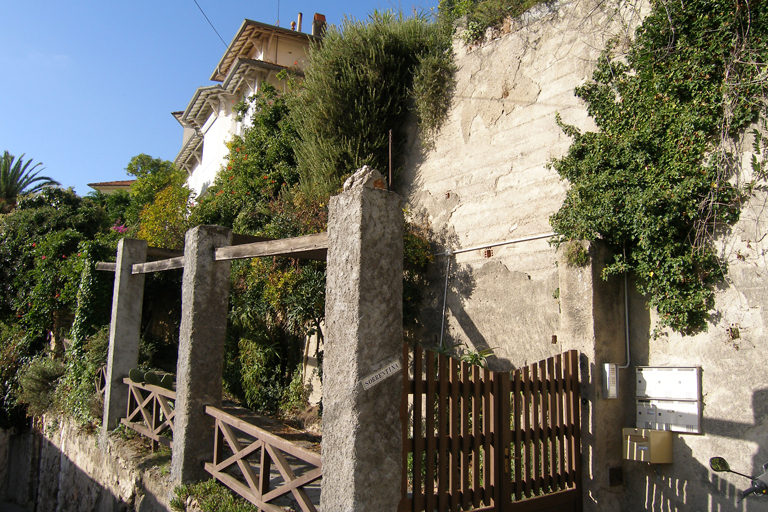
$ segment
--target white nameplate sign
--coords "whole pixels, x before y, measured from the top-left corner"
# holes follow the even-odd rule
[[[368,376],[362,380],[363,388],[366,390],[386,379],[396,374],[402,367],[400,361],[395,360],[380,370]]]

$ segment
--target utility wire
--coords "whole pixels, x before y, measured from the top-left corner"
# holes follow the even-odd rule
[[[229,48],[227,44],[215,28],[201,7],[197,1],[198,0],[193,0],[196,5],[207,21],[216,34],[225,46],[225,47]]]

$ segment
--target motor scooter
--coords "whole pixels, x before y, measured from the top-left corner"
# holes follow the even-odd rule
[[[741,491],[741,497],[736,501],[740,503],[743,499],[752,494],[759,494],[764,495],[768,494],[768,463],[763,464],[763,473],[758,476],[750,476],[731,470],[727,461],[722,457],[712,457],[710,460],[710,468],[716,472],[729,472],[750,479],[752,484],[748,489]]]

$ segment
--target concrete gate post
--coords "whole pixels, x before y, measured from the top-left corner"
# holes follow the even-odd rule
[[[402,326],[403,218],[398,195],[382,189],[384,181],[378,172],[364,166],[345,184],[343,193],[332,198],[329,205],[325,345],[323,368],[322,511],[397,511],[401,488],[401,426],[399,416],[402,376],[397,370],[402,363],[403,331]]]
[[[118,426],[120,418],[125,416],[128,398],[128,388],[123,382],[123,378],[127,377],[130,370],[138,365],[142,308],[145,276],[143,274],[131,275],[133,264],[146,262],[147,241],[125,238],[118,242],[107,363],[107,371],[101,437],[102,441],[106,439],[108,432]]]
[[[178,358],[173,447],[172,451],[171,478],[176,485],[205,479],[206,474],[203,468],[203,461],[212,460],[214,435],[214,419],[204,413],[206,405],[221,407],[223,363],[229,292],[230,261],[214,261],[215,248],[231,245],[232,235],[229,229],[217,226],[198,226],[186,232],[182,289],[182,315]]]

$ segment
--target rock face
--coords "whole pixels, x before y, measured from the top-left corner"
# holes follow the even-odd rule
[[[68,423],[47,422],[43,432],[36,429],[22,434],[0,431],[0,502],[15,503],[28,512],[159,512],[169,510],[167,499],[171,490],[161,469],[163,463],[169,461],[170,456],[155,455],[154,459],[138,456],[128,442],[110,437],[103,452],[98,446],[96,434],[89,434]]]

